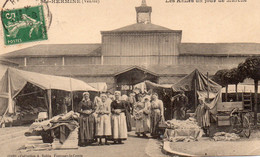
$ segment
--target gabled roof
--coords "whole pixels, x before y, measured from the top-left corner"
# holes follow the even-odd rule
[[[114,76],[117,76],[126,72],[130,71],[134,69],[137,69],[143,71],[147,73],[149,73],[155,76],[159,75],[155,73],[142,67],[138,66],[133,66],[131,67],[129,69],[129,67],[121,71],[114,74]]]
[[[168,28],[161,26],[150,23],[145,24],[143,23],[134,23],[136,24],[132,24],[124,27],[109,31],[103,31],[100,33],[115,33],[132,32],[181,32],[181,30],[172,30]]]
[[[180,49],[180,54],[183,55],[187,55],[191,56],[193,55],[200,56],[198,55],[205,56],[213,56],[211,55],[218,56],[255,56],[260,55],[260,43],[181,43],[179,47]]]
[[[38,45],[22,49],[18,50],[2,55],[4,57],[32,57],[51,56],[97,56],[101,56],[101,44],[41,44],[43,45]]]

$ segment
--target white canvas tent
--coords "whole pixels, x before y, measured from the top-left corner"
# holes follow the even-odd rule
[[[15,96],[18,95],[21,90],[25,87],[27,83],[30,83],[44,90],[47,90],[48,96],[48,104],[51,104],[51,89],[67,91],[71,92],[76,91],[97,91],[95,92],[99,91],[96,89],[84,82],[73,78],[65,77],[50,75],[43,74],[32,72],[25,71],[13,68],[8,68],[3,76],[0,81],[0,98],[2,98],[6,99],[5,101],[1,101],[0,104],[0,115],[1,115],[5,114],[8,109],[9,113],[13,113],[13,105],[12,101]],[[51,105],[49,105],[50,113],[49,113],[51,116]]]
[[[88,84],[96,89],[101,92],[107,92],[107,84],[104,82],[98,82],[94,83],[88,83]]]
[[[150,89],[161,90],[165,89],[166,90],[171,90],[172,92],[171,86],[172,88],[172,84],[159,84],[152,82],[148,80],[145,81],[140,83],[139,83],[135,85],[134,84],[134,89],[140,89],[142,93],[143,92],[150,90]]]

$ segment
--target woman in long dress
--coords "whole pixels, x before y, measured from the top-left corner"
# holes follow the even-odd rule
[[[88,92],[84,92],[83,94],[83,98],[81,102],[80,101],[78,111],[80,114],[79,123],[80,127],[79,132],[79,145],[81,146],[85,146],[93,142],[94,141],[95,129],[95,118],[93,114],[95,111],[95,107],[94,103],[89,99],[90,95]]]
[[[126,108],[125,112],[127,125],[127,130],[128,132],[132,131],[132,125],[131,120],[132,108],[129,101],[128,100],[128,96],[126,95],[122,95],[122,98],[121,99],[125,105],[125,110]]]
[[[159,94],[155,93],[152,95],[151,110],[151,136],[155,138],[159,137],[158,127],[159,123],[160,122],[164,121],[164,110],[163,103],[162,101],[158,99],[158,95]]]
[[[195,111],[195,117],[198,123],[198,124],[203,130],[207,137],[209,134],[210,118],[209,115],[209,109],[206,105],[204,100],[203,99],[199,99],[199,104]]]
[[[120,100],[121,93],[120,91],[116,91],[115,94],[115,100],[112,102],[111,107],[112,119],[112,138],[115,144],[117,143],[122,144],[122,140],[126,140],[127,138],[127,129],[126,118],[125,114],[126,110],[125,101]]]
[[[151,126],[150,121],[151,107],[150,98],[146,96],[144,98],[144,103],[145,107],[143,111],[143,119],[144,131],[145,133],[149,133],[150,131],[150,127],[151,129],[150,124]]]
[[[136,121],[136,133],[139,138],[140,134],[144,135],[143,136],[143,137],[147,137],[146,134],[147,133],[149,132],[149,128],[147,124],[146,117],[145,113],[148,113],[144,111],[146,111],[145,104],[143,101],[143,97],[140,93],[138,96],[138,100],[134,105],[134,117]]]
[[[107,95],[105,94],[101,94],[101,101],[97,103],[97,107],[96,112],[97,116],[96,121],[96,137],[99,137],[99,145],[102,145],[102,138],[105,138],[105,144],[108,145],[110,144],[107,141],[108,139],[111,135],[111,125],[110,114],[111,112],[110,103],[107,99]]]

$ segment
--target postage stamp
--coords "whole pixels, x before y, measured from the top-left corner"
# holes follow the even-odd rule
[[[39,6],[29,7],[25,8],[9,10],[2,11],[2,21],[4,33],[5,43],[5,45],[10,45],[23,43],[28,42],[43,40],[47,40],[48,39],[47,35],[47,31],[44,17],[43,6],[41,5]]]

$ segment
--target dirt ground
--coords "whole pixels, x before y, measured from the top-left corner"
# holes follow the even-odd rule
[[[197,141],[193,142],[171,142],[170,145],[171,149],[178,152],[194,155],[199,156],[237,156],[260,155],[260,130],[254,130],[251,135],[249,139],[247,138],[241,138],[240,140],[234,141],[214,141],[213,139],[209,138],[203,137]]]

